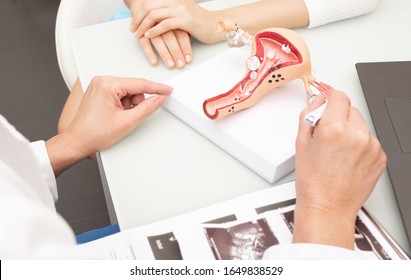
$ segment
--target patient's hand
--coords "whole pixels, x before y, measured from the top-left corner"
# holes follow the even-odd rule
[[[169,31],[178,30],[183,30],[187,32],[192,36],[204,43],[209,44],[215,43],[224,39],[224,37],[216,31],[216,24],[220,16],[216,12],[208,11],[201,7],[193,0],[138,0],[131,4],[132,17],[132,22],[129,30],[134,33],[137,38],[145,37],[150,38],[156,37]]]
[[[181,68],[192,61],[192,53],[190,36],[187,31],[177,28],[168,29],[158,33],[154,36],[146,37],[136,32],[140,26],[144,18],[150,10],[161,5],[171,5],[175,0],[169,3],[170,2],[163,3],[163,1],[151,0],[130,0],[126,1],[131,11],[132,19],[130,27],[130,32],[134,33],[139,40],[145,54],[150,64],[154,66],[158,64],[158,59],[155,51],[156,51],[166,67],[171,68],[176,67]],[[161,22],[159,21],[153,23],[156,24]]]
[[[192,61],[192,57],[191,40],[189,35],[186,31],[180,30],[171,30],[173,31],[168,31],[158,36],[152,38],[140,37],[140,44],[150,64],[154,66],[158,64],[158,59],[155,50],[156,50],[159,56],[167,68],[172,68],[174,67],[181,68]]]

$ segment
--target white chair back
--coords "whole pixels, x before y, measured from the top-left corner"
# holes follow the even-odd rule
[[[70,40],[70,31],[76,28],[105,22],[109,20],[111,16],[122,8],[126,7],[123,0],[61,0],[56,20],[55,33],[56,49],[58,62],[60,70],[67,87],[71,90],[78,77],[78,73],[72,51]]]

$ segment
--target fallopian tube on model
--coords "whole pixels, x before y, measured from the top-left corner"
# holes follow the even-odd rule
[[[291,30],[282,28],[272,28],[263,30],[257,33],[253,36],[242,30],[235,23],[220,19],[217,23],[217,32],[226,32],[227,41],[230,47],[239,47],[245,45],[252,45],[252,55],[246,60],[246,73],[242,80],[237,83],[232,89],[227,92],[208,99],[203,104],[203,109],[207,117],[214,120],[250,107],[254,105],[265,93],[292,80],[300,78],[303,81],[307,92],[307,100],[309,104],[317,95],[322,94],[327,98],[334,90],[331,86],[315,80],[311,72],[311,63],[309,51],[303,39],[295,32]]]

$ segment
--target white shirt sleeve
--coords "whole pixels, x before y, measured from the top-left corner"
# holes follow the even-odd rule
[[[58,197],[57,187],[56,180],[48,155],[46,147],[45,142],[41,140],[42,141],[38,141],[30,143],[30,146],[39,163],[42,173],[44,179],[46,184],[50,191],[55,202],[57,201]]]
[[[294,243],[296,244],[281,245],[273,246],[267,249],[264,254],[264,260],[272,259],[295,260],[304,260],[308,259],[313,260],[327,260],[331,259],[336,260],[352,260],[369,259],[369,255],[363,254],[360,252],[347,249],[339,247],[317,244],[307,243]]]
[[[378,0],[304,0],[309,16],[309,28],[315,27],[329,23],[357,16],[371,12],[378,4]]]

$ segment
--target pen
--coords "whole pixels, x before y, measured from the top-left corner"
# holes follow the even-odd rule
[[[325,102],[319,107],[311,112],[308,113],[305,117],[305,122],[312,126],[316,126],[317,123],[320,119],[327,106],[327,102]]]

